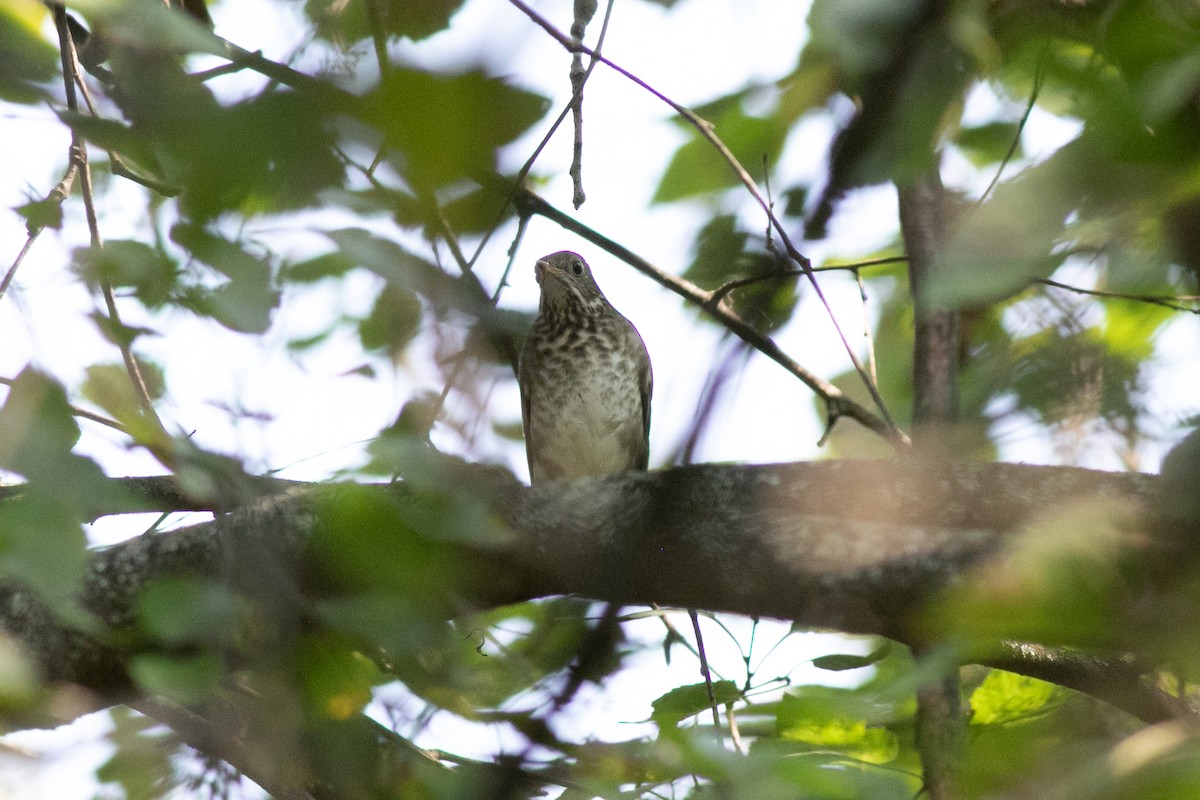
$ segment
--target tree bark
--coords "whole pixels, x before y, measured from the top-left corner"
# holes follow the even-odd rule
[[[946,235],[945,212],[945,193],[940,176],[940,155],[931,153],[932,167],[910,184],[898,187],[899,211],[914,307],[913,398],[913,443],[918,452],[927,456],[954,452],[953,429],[959,418],[958,366],[959,338],[959,310],[939,307],[929,301],[930,286],[953,277],[939,274],[937,258]],[[928,800],[952,800],[957,794],[955,786],[966,741],[966,716],[963,709],[958,668],[954,668],[939,681],[917,689],[916,736]]]
[[[479,493],[491,484],[493,515],[504,523],[503,535],[477,536],[470,530],[449,544],[460,569],[449,597],[429,599],[449,609],[490,606],[565,592],[623,604],[661,604],[792,620],[802,625],[887,635],[912,644],[921,641],[911,624],[929,597],[964,578],[1038,516],[1090,498],[1121,499],[1146,510],[1155,507],[1154,480],[1151,476],[1008,464],[905,461],[825,462],[752,466],[705,465],[527,488],[490,482],[487,470],[465,466],[449,481]],[[112,702],[127,697],[132,688],[126,668],[137,639],[103,634],[134,629],[138,599],[149,581],[181,575],[216,579],[254,597],[266,611],[289,624],[304,618],[321,578],[306,550],[345,487],[316,486],[271,498],[196,526],[142,536],[94,554],[80,601],[99,626],[89,632],[58,619],[26,588],[9,586],[0,591],[0,626],[25,644],[51,680],[80,683]],[[403,485],[356,487],[352,490],[400,502],[414,492]]]

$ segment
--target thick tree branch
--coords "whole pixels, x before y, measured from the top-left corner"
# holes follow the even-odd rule
[[[911,459],[899,462],[827,462],[758,466],[706,465],[526,489],[494,480],[481,468],[467,467],[446,482],[471,488],[476,497],[492,485],[493,507],[512,535],[472,539],[469,531],[448,546],[460,566],[451,597],[429,599],[451,608],[491,606],[528,598],[568,592],[624,604],[656,603],[794,620],[803,625],[884,634],[913,643],[912,621],[926,599],[995,553],[1024,522],[1071,501],[1101,496],[1152,507],[1154,483],[1150,476],[992,463],[922,464]],[[305,619],[313,588],[321,583],[305,553],[346,487],[319,487],[290,493],[189,528],[143,536],[94,554],[81,602],[99,623],[88,632],[65,626],[28,592],[9,586],[0,596],[0,626],[25,643],[50,679],[81,683],[113,702],[132,691],[125,662],[140,645],[126,633],[134,628],[138,598],[149,581],[179,575],[214,578],[253,598],[263,613],[292,624]],[[382,485],[351,490],[404,504],[409,489]]]

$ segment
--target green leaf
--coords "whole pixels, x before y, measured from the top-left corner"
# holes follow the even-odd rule
[[[883,727],[868,727],[865,721],[846,719],[791,719],[786,725],[781,724],[777,732],[783,740],[804,745],[802,750],[823,751],[832,750],[868,763],[883,764],[894,760],[899,752],[899,743],[894,733]]]
[[[386,349],[393,361],[401,360],[408,345],[419,330],[422,317],[421,303],[413,292],[403,287],[387,284],[380,293],[371,312],[359,325],[359,334],[363,347],[368,350]]]
[[[703,682],[675,688],[653,701],[651,718],[662,728],[674,728],[685,719],[711,708],[707,685]],[[716,704],[721,706],[738,701],[742,696],[736,685],[730,680],[713,681],[712,689]]]
[[[160,579],[149,583],[138,597],[138,619],[143,629],[150,635],[167,645],[202,644],[219,644],[231,640],[235,633],[237,624],[237,600],[227,589],[215,583],[195,578],[179,578]]]
[[[317,36],[346,49],[356,42],[373,36],[371,24],[372,14],[376,15],[380,32],[386,35],[407,38],[413,41],[419,41],[447,28],[451,18],[463,5],[464,0],[388,0],[374,3],[371,8],[362,0],[348,0],[344,2],[331,2],[327,0],[306,0],[305,13],[313,22]]]
[[[427,260],[393,241],[376,236],[362,229],[349,228],[326,232],[345,257],[371,271],[390,283],[414,291],[441,311],[451,309],[462,311],[478,318],[490,315],[492,307],[486,295],[473,277],[455,278]]]
[[[26,220],[26,227],[29,232],[46,228],[57,230],[61,228],[63,219],[62,202],[52,199],[33,201],[14,208]]]
[[[416,69],[401,68],[389,71],[381,85],[364,98],[364,119],[385,133],[389,143],[399,155],[392,159],[411,184],[421,192],[428,192],[466,179],[489,174],[496,169],[495,156],[497,148],[517,138],[543,116],[549,104],[545,98],[509,85],[480,71],[472,71],[454,75],[439,75]]]
[[[897,48],[911,46],[902,36],[922,8],[915,0],[866,0],[862,2],[848,3],[831,0],[815,0],[809,14],[810,38],[803,57],[819,56],[833,60],[842,76],[844,88],[853,93],[861,92],[865,81],[873,74],[887,66],[890,56]]]
[[[178,288],[179,269],[174,261],[163,252],[142,242],[130,240],[111,240],[102,247],[77,248],[74,254],[75,264],[85,279],[95,284],[106,282],[113,286],[134,288],[138,297],[147,308],[156,308],[167,302]]]
[[[1124,608],[1130,587],[1122,572],[1121,558],[1129,544],[1128,509],[1118,502],[1093,498],[1055,507],[1026,522],[1007,539],[1005,552],[997,554],[970,577],[931,604],[926,623],[941,636],[960,639],[965,645],[989,648],[999,640],[1031,641],[1048,646],[1105,648],[1122,648]]]
[[[48,376],[31,368],[25,368],[8,388],[8,397],[0,411],[0,467],[24,474],[54,474],[53,468],[47,466],[47,460],[67,454],[81,435],[62,386]]]
[[[89,20],[104,28],[112,43],[119,45],[129,44],[146,50],[146,43],[152,42],[157,50],[179,53],[206,53],[218,56],[228,57],[227,47],[213,32],[190,15],[180,13],[155,0],[124,0],[118,3],[107,0],[72,0],[71,6],[87,15]]]
[[[340,252],[329,252],[310,259],[285,266],[282,273],[283,279],[293,283],[310,283],[329,278],[340,278],[356,267],[356,263],[344,254]]]
[[[136,441],[142,444],[162,444],[163,432],[159,426],[147,418],[142,409],[142,401],[124,364],[94,364],[86,368],[86,378],[81,388],[85,397],[123,424]],[[165,390],[165,381],[161,367],[149,359],[138,359],[139,371],[151,400],[160,400]]]
[[[58,72],[59,60],[55,49],[41,36],[41,27],[47,17],[47,8],[41,3],[17,0],[0,5],[0,99],[17,103],[33,104],[48,101],[47,93],[41,84],[50,82]]]
[[[374,663],[335,636],[309,636],[301,643],[298,661],[302,685],[306,695],[307,702],[320,713],[335,720],[345,720],[361,711],[371,699],[372,688],[388,680]]]
[[[1036,679],[1001,670],[991,670],[981,685],[972,692],[970,699],[971,716],[970,721],[972,725],[1004,724],[1023,721],[1052,709],[1062,701],[1064,694],[1056,685]]]
[[[109,711],[115,726],[108,736],[115,748],[111,757],[96,770],[96,779],[104,784],[117,784],[128,800],[150,800],[161,797],[171,787],[173,748],[168,745],[168,736],[157,721],[141,715],[123,706],[115,706]]]
[[[813,659],[812,664],[821,669],[832,671],[842,671],[872,666],[890,653],[892,645],[886,641],[870,653],[865,655],[837,654],[818,657]]]
[[[975,166],[981,167],[1000,162],[1008,155],[1009,149],[1015,147],[1012,157],[1018,159],[1022,157],[1022,150],[1019,139],[1020,131],[1020,124],[1015,122],[996,121],[973,127],[962,128],[957,131],[954,138],[955,143]]]
[[[189,251],[199,260],[212,267],[233,280],[246,279],[257,283],[269,280],[271,273],[271,268],[265,260],[250,253],[243,245],[213,233],[196,224],[180,223],[173,226],[170,232],[172,240]]]
[[[211,316],[232,330],[248,333],[263,333],[269,328],[272,314],[280,302],[281,292],[274,286],[271,266],[267,261],[251,254],[241,245],[214,234],[197,225],[179,224],[172,228],[171,235],[175,241],[192,252],[196,258],[227,276],[230,280],[214,288],[194,287],[186,291],[181,299],[182,304],[199,313]]]
[[[684,274],[690,280],[707,287],[714,287],[734,279],[760,277],[764,279],[733,290],[729,295],[737,312],[763,330],[774,330],[787,321],[795,307],[797,278],[793,276],[770,278],[770,274],[788,270],[764,249],[747,248],[749,235],[737,229],[733,215],[719,215],[706,224],[697,236],[695,258]]]
[[[694,132],[690,139],[675,152],[652,198],[653,203],[666,203],[726,189],[740,184],[740,180],[724,158],[711,143]],[[777,159],[787,133],[787,125],[774,117],[758,117],[747,114],[738,106],[725,111],[715,122],[715,132],[738,161],[753,174],[760,171],[765,158],[767,163],[774,163]]]
[[[15,717],[18,711],[28,708],[37,700],[41,683],[38,666],[16,637],[6,634],[0,634],[0,711]]]
[[[137,685],[147,692],[165,697],[181,705],[193,705],[201,703],[217,688],[225,671],[221,659],[216,653],[201,653],[193,655],[177,655],[143,654],[135,656],[130,663],[130,672]]]

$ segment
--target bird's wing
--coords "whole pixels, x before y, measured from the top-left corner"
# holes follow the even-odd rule
[[[527,388],[526,371],[526,355],[523,351],[518,369],[518,384],[520,393],[523,430],[528,463],[532,475],[533,463],[532,453],[534,452],[532,442],[533,438],[531,428],[531,391]]]
[[[643,448],[639,459],[640,463],[639,468],[644,470],[648,467],[649,447],[648,442],[651,418],[651,402],[653,387],[653,373],[649,358],[647,354],[640,372],[639,378],[640,388],[641,412],[643,427]],[[642,345],[644,353],[646,351],[639,335],[635,334]]]

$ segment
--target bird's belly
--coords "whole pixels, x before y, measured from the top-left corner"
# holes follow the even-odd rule
[[[615,380],[585,387],[578,385],[554,398],[547,398],[545,408],[536,403],[532,411],[531,429],[538,442],[537,457],[531,465],[533,480],[570,480],[586,476],[621,472],[641,467],[639,454],[644,447],[644,436],[639,389],[632,381]]]

